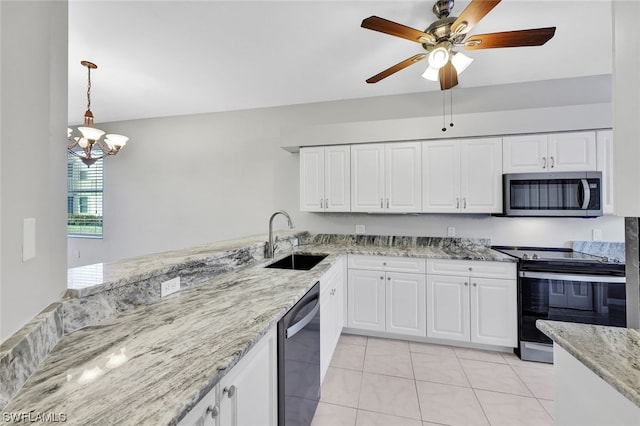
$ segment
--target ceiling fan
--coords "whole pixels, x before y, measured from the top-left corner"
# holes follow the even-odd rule
[[[459,17],[449,16],[454,6],[454,0],[436,0],[432,10],[438,19],[422,31],[375,16],[368,17],[362,21],[361,27],[406,39],[421,44],[426,53],[420,53],[394,65],[366,80],[367,83],[375,83],[423,59],[428,58],[429,66],[422,76],[427,79],[440,82],[440,90],[446,90],[458,85],[458,75],[474,60],[453,49],[462,46],[467,50],[543,45],[555,35],[555,27],[510,31],[475,35],[467,38],[467,33],[487,14],[498,4],[501,0],[472,0]]]

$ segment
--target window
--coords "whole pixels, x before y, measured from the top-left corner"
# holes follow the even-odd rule
[[[103,233],[103,160],[99,160],[89,168],[78,158],[68,153],[67,199],[68,217],[68,237],[88,237],[101,238]]]

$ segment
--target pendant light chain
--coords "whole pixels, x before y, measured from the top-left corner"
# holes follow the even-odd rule
[[[88,72],[88,76],[87,95],[87,110],[90,110],[91,101],[90,97],[91,83],[91,67],[87,67]]]

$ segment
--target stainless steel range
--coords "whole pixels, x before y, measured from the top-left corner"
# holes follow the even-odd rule
[[[626,327],[625,265],[621,259],[598,256],[575,252],[569,249],[520,247],[492,247],[502,252],[518,258],[518,326],[519,342],[518,355],[524,360],[544,362],[553,362],[551,340],[538,330],[535,325],[536,320],[540,319]]]

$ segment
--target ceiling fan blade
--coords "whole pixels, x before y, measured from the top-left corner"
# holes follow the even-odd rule
[[[458,85],[458,80],[457,76],[458,76],[457,72],[450,60],[444,66],[440,68],[439,73],[439,78],[441,90],[446,90]]]
[[[373,76],[365,81],[370,84],[375,83],[415,63],[423,59],[428,55],[424,54],[417,54],[397,64]]]
[[[554,36],[556,27],[543,28],[522,30],[505,32],[482,34],[472,36],[465,41],[465,49],[470,50],[511,47],[530,46],[539,46],[544,44]]]
[[[435,43],[435,38],[431,35],[407,26],[375,16],[368,17],[362,21],[361,26],[363,28],[369,29],[387,34],[402,38],[419,43]]]
[[[464,9],[462,13],[454,22],[451,26],[451,31],[460,34],[465,34],[471,30],[478,22],[496,6],[502,0],[472,0],[470,4]],[[463,23],[465,26],[455,31]]]

